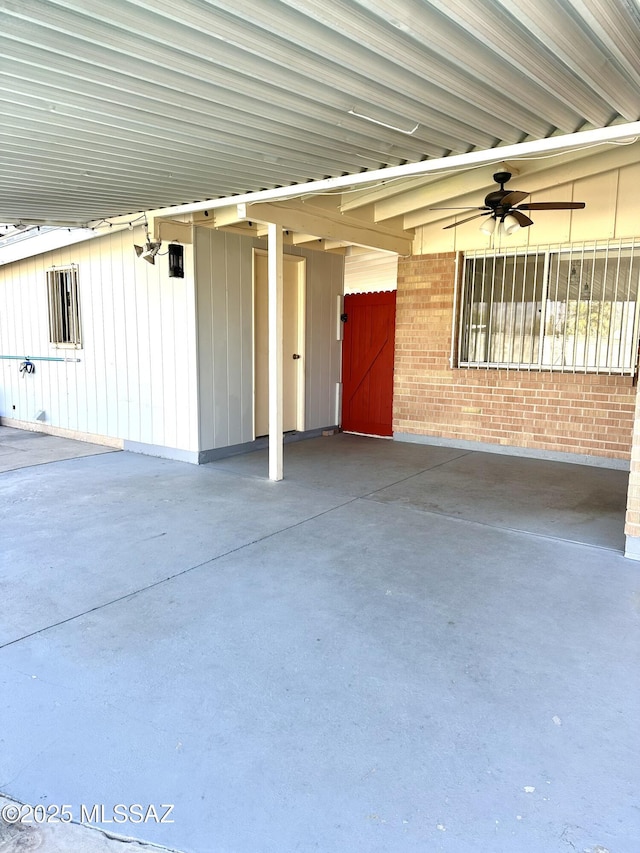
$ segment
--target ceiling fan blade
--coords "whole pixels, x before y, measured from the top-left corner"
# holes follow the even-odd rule
[[[533,221],[527,216],[518,209],[513,209],[509,211],[509,215],[514,217],[518,222],[521,227],[527,227],[532,225]]]
[[[513,191],[502,197],[501,204],[504,209],[508,206],[511,207],[517,204],[528,196],[530,194],[528,192],[520,191]]]
[[[478,213],[464,219],[451,223],[450,225],[444,226],[443,230],[446,230],[467,222],[487,215],[486,213]]]
[[[530,203],[518,205],[518,210],[551,210],[574,209],[585,209],[585,202],[534,202]]]
[[[434,207],[428,209],[430,210],[472,210],[489,209],[482,207],[471,206],[469,207]]]

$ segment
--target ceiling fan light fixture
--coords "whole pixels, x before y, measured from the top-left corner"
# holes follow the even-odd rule
[[[528,227],[535,224],[524,211],[545,210],[576,210],[585,208],[585,202],[536,202],[522,203],[530,192],[518,190],[505,190],[504,185],[511,179],[511,173],[504,171],[494,173],[493,178],[501,189],[491,191],[485,196],[484,204],[476,207],[434,207],[429,210],[462,210],[469,211],[474,210],[479,212],[445,225],[444,230],[456,227],[474,219],[490,215],[489,219],[481,225],[480,231],[490,236],[495,233],[497,225],[501,225],[498,232],[508,237],[521,228]]]
[[[496,225],[496,221],[495,217],[491,216],[484,221],[481,225],[479,230],[486,235],[490,236],[494,233]]]
[[[502,227],[504,232],[507,236],[511,236],[513,234],[521,228],[521,226],[516,217],[508,213],[502,220]]]

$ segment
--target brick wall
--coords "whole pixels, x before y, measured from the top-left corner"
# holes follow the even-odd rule
[[[409,433],[623,459],[630,459],[636,392],[630,377],[485,369],[451,369],[449,365],[454,287],[455,253],[400,258],[398,273],[394,406],[394,432]],[[638,530],[640,534],[640,488],[638,506]]]

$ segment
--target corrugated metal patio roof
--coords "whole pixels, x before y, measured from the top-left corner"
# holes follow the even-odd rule
[[[640,8],[635,0],[337,0],[75,0],[5,0],[0,5],[2,111],[0,183],[0,220],[78,224],[102,218],[397,165],[640,119]]]

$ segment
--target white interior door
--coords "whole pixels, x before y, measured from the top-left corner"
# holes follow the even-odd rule
[[[305,259],[285,254],[283,276],[283,428],[284,432],[304,429],[304,331]],[[266,251],[254,250],[254,328],[255,344],[254,348],[255,412],[255,437],[268,434],[268,401],[269,385],[268,362],[268,264]]]

